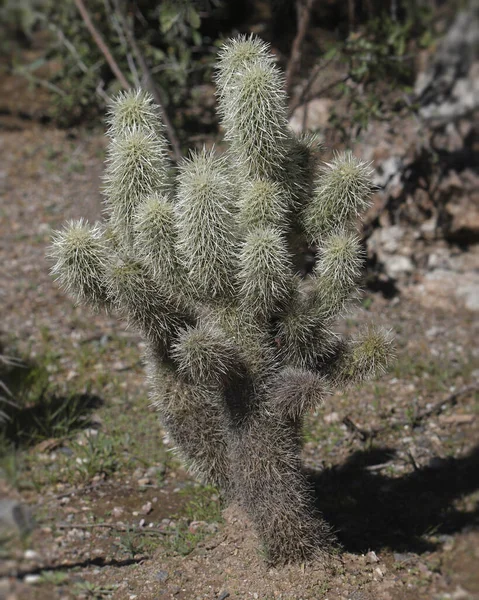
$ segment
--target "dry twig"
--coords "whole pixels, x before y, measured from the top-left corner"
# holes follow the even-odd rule
[[[303,42],[308,29],[312,10],[315,0],[305,0],[304,6],[302,0],[297,0],[298,16],[298,23],[297,32],[293,43],[290,57],[286,71],[286,90],[289,96],[290,95],[294,77],[300,65],[301,59],[301,51]]]
[[[126,90],[130,89],[130,85],[118,65],[100,33],[96,28],[91,19],[91,17],[83,1],[84,0],[74,0],[75,3],[81,15],[86,26],[90,32],[97,46],[104,56],[112,71],[124,89]]]

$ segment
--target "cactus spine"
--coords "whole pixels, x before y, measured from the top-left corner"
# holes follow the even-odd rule
[[[288,130],[283,79],[266,45],[254,37],[241,37],[228,42],[220,53],[216,80],[220,115],[230,149],[222,156],[206,150],[192,153],[179,167],[176,179],[172,178],[161,121],[151,97],[143,91],[122,93],[113,103],[108,120],[110,141],[105,188],[108,225],[73,222],[55,235],[51,253],[54,260],[53,274],[65,290],[80,301],[115,310],[139,330],[148,343],[147,359],[151,393],[164,425],[187,464],[202,480],[220,487],[228,499],[242,505],[256,526],[270,562],[281,563],[326,555],[335,542],[329,527],[316,512],[300,463],[301,429],[305,413],[321,403],[331,385],[342,386],[380,374],[392,356],[390,336],[371,328],[354,340],[342,339],[333,332],[334,323],[356,294],[362,258],[361,247],[354,233],[356,217],[367,207],[372,190],[369,167],[348,153],[336,156],[332,162],[318,169],[317,148],[313,138],[297,138]],[[297,243],[315,243],[319,249],[312,274],[298,275]]]

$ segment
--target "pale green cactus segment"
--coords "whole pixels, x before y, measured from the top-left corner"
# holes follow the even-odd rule
[[[238,73],[243,69],[253,64],[258,61],[264,61],[270,64],[275,64],[275,57],[270,53],[270,49],[269,45],[253,35],[248,36],[242,35],[230,40],[222,46],[218,55],[218,59],[215,80],[218,98],[220,98],[229,93],[232,85]],[[220,104],[220,111],[225,106]]]
[[[288,194],[280,184],[274,181],[266,179],[255,179],[246,182],[240,194],[238,202],[238,219],[241,229],[246,232],[257,227],[265,227],[269,226],[286,229],[288,226]]]
[[[187,310],[179,304],[179,298],[166,294],[160,283],[154,280],[149,270],[138,261],[130,259],[118,259],[116,263],[110,266],[107,276],[109,296],[117,311],[126,318],[129,323],[139,329],[146,338],[163,349],[171,343],[172,338],[185,323],[187,316]]]
[[[140,127],[134,126],[111,140],[107,155],[107,165],[104,190],[106,198],[106,205],[109,213],[112,227],[123,237],[127,245],[131,245],[133,238],[133,218],[135,209],[143,198],[164,191],[168,185],[168,166],[166,145],[164,140],[151,131]]]
[[[356,234],[345,232],[337,232],[329,235],[323,242],[318,251],[318,256],[314,271],[315,278],[314,282],[315,296],[315,302],[319,312],[326,317],[333,317],[340,313],[348,301],[356,296],[362,266],[364,261],[364,252],[361,246],[359,238]]]
[[[267,317],[284,306],[291,292],[292,273],[291,264],[286,242],[280,230],[266,227],[253,229],[246,237],[239,254],[239,270],[238,275],[240,303],[243,309],[261,317]]]
[[[153,133],[159,136],[163,134],[164,128],[160,118],[158,106],[155,103],[150,93],[141,89],[136,89],[122,92],[112,101],[109,107],[107,118],[108,129],[106,134],[112,137],[123,135],[125,131],[135,128],[144,129]]]
[[[236,244],[235,239],[236,227],[233,215],[235,191],[232,185],[232,178],[224,159],[216,157],[213,152],[204,150],[194,154],[179,167],[178,186],[175,207],[178,234],[177,241],[178,255],[185,269],[191,289],[199,296],[218,298],[231,296],[233,290]]]
[[[243,68],[234,79],[230,93],[221,99],[223,119],[222,123],[225,129],[225,139],[231,143],[230,151],[235,160],[235,165],[249,177],[270,177],[277,180],[283,167],[288,147],[288,126],[283,77],[277,67],[265,61],[258,61]]]
[[[178,293],[179,282],[180,270],[176,254],[176,247],[177,235],[174,205],[167,196],[163,194],[156,193],[146,197],[142,200],[135,211],[133,227],[134,233],[134,245],[135,255],[146,267],[150,269],[154,278],[165,288],[169,287],[172,293]]]
[[[361,332],[351,340],[343,341],[339,348],[337,362],[331,367],[329,376],[335,385],[345,386],[383,375],[395,357],[394,340],[390,331],[380,328],[369,326],[365,331]]]
[[[181,331],[173,344],[171,354],[178,368],[179,374],[187,380],[197,384],[203,384],[217,386],[223,385],[231,374],[238,368],[241,362],[238,350],[235,346],[219,328],[199,323],[196,327],[189,327]]]
[[[282,364],[300,368],[315,369],[318,361],[332,354],[336,339],[335,335],[328,326],[328,322],[314,310],[301,306],[287,311],[278,322],[277,337]]]
[[[312,200],[306,208],[303,215],[304,227],[309,240],[313,242],[319,242],[324,236],[337,229],[354,228],[356,219],[370,206],[370,200],[374,187],[371,180],[372,171],[369,164],[356,158],[350,151],[340,154],[336,154],[332,161],[325,165],[316,183],[316,188]]]
[[[378,328],[370,327],[369,329],[353,341],[351,354],[353,371],[356,380],[364,380],[379,376],[385,372],[395,354],[393,337],[390,331]]]
[[[106,272],[109,261],[109,252],[108,245],[105,240],[104,229],[100,224],[90,225],[82,218],[68,223],[63,230],[57,231],[54,235],[49,255],[54,262],[51,273],[62,288],[79,302],[85,302],[96,308],[105,307],[109,304],[106,280]]]

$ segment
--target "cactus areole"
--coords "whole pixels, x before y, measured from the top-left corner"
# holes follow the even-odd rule
[[[358,217],[369,204],[372,189],[369,166],[349,153],[337,154],[330,163],[321,163],[314,136],[296,136],[288,127],[283,77],[265,43],[252,36],[230,40],[219,53],[216,76],[218,110],[229,147],[222,155],[206,149],[194,152],[173,171],[159,111],[148,93],[140,90],[120,94],[111,105],[108,121],[109,144],[105,181],[106,222],[91,225],[83,220],[70,222],[55,235],[51,249],[54,276],[65,290],[79,301],[115,312],[141,333],[147,344],[147,366],[152,398],[163,424],[185,463],[200,480],[219,487],[228,501],[240,504],[252,520],[271,564],[325,557],[336,542],[329,526],[315,510],[311,492],[301,468],[301,428],[306,413],[320,405],[330,389],[362,380],[383,371],[392,353],[388,333],[369,328],[354,339],[343,339],[334,332],[334,325],[356,295],[363,256],[355,229]],[[301,268],[302,247],[317,247],[313,270]]]

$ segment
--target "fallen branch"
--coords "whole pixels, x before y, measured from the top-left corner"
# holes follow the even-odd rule
[[[120,533],[135,533],[159,535],[172,535],[173,531],[168,532],[160,530],[156,528],[124,527],[106,523],[90,523],[86,524],[74,523],[58,523],[54,525],[59,530],[74,529],[84,529],[105,528],[113,530]]]

